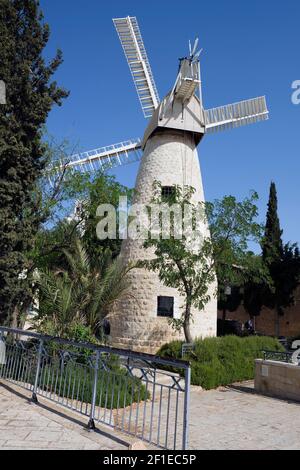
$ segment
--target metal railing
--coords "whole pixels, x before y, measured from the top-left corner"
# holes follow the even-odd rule
[[[264,350],[263,353],[263,359],[266,360],[275,360],[277,361],[291,363],[292,361],[292,352],[283,351],[276,351]]]
[[[153,355],[95,345],[90,343],[81,343],[55,338],[21,330],[0,327],[0,344],[2,351],[0,355],[0,378],[31,391],[34,403],[41,396],[58,404],[88,417],[88,427],[93,430],[97,423],[101,423],[162,448],[171,449],[188,449],[190,374],[190,364],[186,361],[161,358]]]

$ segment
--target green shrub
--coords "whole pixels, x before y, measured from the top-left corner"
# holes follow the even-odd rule
[[[262,357],[262,350],[284,351],[284,349],[278,340],[270,337],[256,336],[241,337],[235,336],[225,336],[223,337],[200,339],[196,340],[194,351],[183,358],[191,361],[192,372],[191,373],[191,383],[194,385],[199,385],[206,389],[210,389],[240,381],[254,379],[254,359]],[[176,358],[181,359],[181,354],[182,342],[176,341],[165,345],[159,350],[158,354],[162,357]]]
[[[126,407],[132,403],[141,401],[149,398],[149,393],[142,382],[137,378],[131,377],[125,369],[115,367],[112,371],[99,370],[97,384],[96,405],[105,408],[113,409]],[[64,370],[62,376],[58,365],[49,367],[49,366],[44,367],[43,374],[45,378],[54,371],[54,377],[58,376],[55,385],[58,395],[69,399],[76,398],[79,389],[78,400],[87,403],[91,403],[94,381],[94,374],[92,370],[78,364],[69,363]],[[44,381],[41,386],[44,390],[52,390]]]
[[[62,368],[62,364],[59,360],[48,357],[42,363],[39,380],[39,389],[58,395],[58,397],[62,397],[85,403],[91,403],[93,391],[94,379],[94,370],[83,361],[69,362]],[[139,379],[130,375],[128,371],[119,364],[118,356],[112,355],[105,361],[109,370],[99,369],[98,375],[96,401],[96,405],[105,408],[112,409],[125,407],[135,402],[139,402],[148,399],[150,395],[143,382]],[[25,381],[29,384],[33,385],[35,380],[36,368],[36,358],[32,365],[30,357],[22,350],[14,350],[14,352],[8,351],[6,359],[6,365],[3,366],[4,372],[3,378],[16,381]],[[2,372],[0,367],[0,378]]]
[[[159,356],[177,359],[181,358],[181,354],[182,342],[180,341],[174,341],[166,344],[161,347],[158,353]]]

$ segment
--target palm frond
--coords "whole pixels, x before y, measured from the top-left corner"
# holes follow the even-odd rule
[[[40,303],[39,320],[52,319],[59,331],[63,331],[71,323],[77,319],[90,326],[94,332],[112,306],[121,296],[126,295],[128,290],[127,275],[134,265],[125,266],[120,258],[112,260],[110,250],[104,250],[96,265],[92,265],[88,255],[80,239],[74,239],[74,245],[68,250],[63,250],[69,269],[65,271],[61,270],[56,272],[45,270],[41,273],[39,281]]]

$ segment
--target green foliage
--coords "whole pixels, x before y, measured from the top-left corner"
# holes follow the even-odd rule
[[[114,176],[110,176],[100,172],[93,180],[88,182],[86,186],[87,195],[84,202],[82,214],[84,222],[84,233],[83,237],[86,249],[91,259],[97,259],[101,256],[103,251],[109,252],[114,259],[120,252],[122,240],[118,237],[119,219],[119,213],[117,209],[119,205],[119,198],[122,196],[126,196],[129,204],[131,203],[133,191],[117,182]],[[109,204],[115,207],[117,217],[116,224],[117,234],[116,239],[99,240],[97,237],[96,230],[97,225],[101,219],[101,217],[97,216],[97,207],[101,204]]]
[[[104,253],[98,261],[98,265],[92,264],[81,240],[76,238],[73,246],[68,250],[62,249],[67,268],[54,271],[47,269],[41,271],[38,279],[39,295],[39,306],[36,321],[36,325],[40,332],[49,333],[49,328],[55,336],[68,337],[81,325],[89,326],[93,335],[98,334],[103,319],[109,313],[109,309],[118,298],[127,291],[126,276],[129,269],[122,266],[119,259],[111,261],[110,256]]]
[[[102,169],[92,174],[88,173],[83,173],[66,168],[61,169],[61,162],[68,162],[68,157],[72,152],[67,141],[60,144],[53,142],[47,142],[48,171],[50,166],[57,173],[57,163],[60,167],[58,176],[53,175],[53,187],[49,189],[48,178],[48,173],[39,181],[45,227],[40,232],[35,259],[38,265],[39,259],[44,257],[44,250],[48,254],[55,254],[55,251],[69,245],[73,236],[80,233],[83,239],[85,247],[91,260],[98,260],[102,255],[103,251],[110,252],[112,259],[119,254],[122,240],[118,237],[119,219],[119,213],[118,209],[120,197],[126,197],[129,205],[131,202],[133,191],[117,182],[115,177],[108,174]],[[116,210],[116,239],[109,239],[101,240],[97,237],[96,228],[103,217],[97,215],[97,206],[106,204],[113,206]]]
[[[262,357],[262,350],[283,351],[284,349],[280,343],[276,339],[269,337],[265,337],[251,336],[242,338],[235,336],[225,336],[217,338],[207,338],[203,340],[199,339],[195,341],[195,350],[184,358],[191,361],[191,383],[194,385],[199,385],[206,389],[210,389],[240,381],[254,379],[254,359]],[[182,342],[176,341],[163,346],[158,353],[161,357],[181,358],[181,352]]]
[[[129,375],[125,369],[115,366],[113,372],[109,371],[100,370],[98,378],[96,400],[97,406],[116,409],[125,407],[134,402],[139,402],[149,398],[149,392],[146,392],[146,388],[140,380]],[[72,398],[73,391],[74,387],[78,387],[78,383],[84,384],[80,391],[80,399],[85,403],[91,403],[94,380],[94,374],[92,370],[86,367],[69,363],[65,368],[62,377],[58,365],[56,371],[53,365],[50,367],[45,366],[45,373],[47,377],[47,368],[49,367],[49,372],[54,373],[54,377],[58,374],[58,380],[56,384],[60,396],[64,393],[65,397]],[[45,384],[44,388],[47,389]]]
[[[262,252],[263,258],[266,264],[269,265],[275,261],[281,259],[283,253],[282,232],[278,215],[278,208],[277,193],[275,183],[271,181],[270,189],[268,207],[265,230],[265,234],[262,243]]]
[[[279,314],[283,313],[282,309],[292,304],[294,300],[294,292],[300,280],[300,257],[298,248],[296,244],[293,245],[287,244],[283,247],[281,258],[272,262],[268,266],[272,283],[272,287],[266,291],[263,304],[271,308],[276,308]]]
[[[240,282],[242,278],[247,278],[255,274],[259,276],[259,267],[263,271],[258,262],[253,260],[253,254],[247,251],[249,241],[258,240],[261,233],[261,226],[256,222],[257,208],[255,204],[257,197],[256,192],[242,201],[238,201],[232,196],[225,196],[222,200],[211,203],[193,203],[194,188],[187,186],[183,188],[174,185],[172,194],[166,199],[162,197],[162,188],[160,182],[154,182],[154,195],[152,203],[171,207],[175,204],[183,216],[181,220],[176,219],[175,215],[171,214],[170,233],[165,234],[165,225],[164,218],[160,214],[160,232],[154,237],[148,238],[144,244],[145,248],[154,247],[155,258],[139,262],[141,266],[158,273],[160,279],[166,286],[176,288],[185,299],[185,303],[181,318],[172,321],[173,328],[184,330],[186,341],[190,343],[193,339],[190,332],[190,325],[193,320],[191,310],[192,306],[201,311],[210,300],[209,288],[215,280],[216,274],[223,287],[226,282]],[[210,233],[205,234],[202,226],[209,225]],[[189,212],[189,219],[185,220],[185,214]]]
[[[78,393],[78,399],[84,403],[91,403],[93,393],[94,375],[94,371],[88,363],[88,359],[91,354],[90,350],[81,351],[81,355],[76,362],[70,361],[62,367],[61,363],[55,356],[57,350],[53,341],[48,346],[48,352],[51,356],[51,362],[42,363],[39,390],[52,391],[53,386],[58,396],[76,400]],[[133,403],[139,402],[148,399],[150,395],[142,381],[130,375],[127,370],[121,367],[116,356],[111,356],[107,362],[108,370],[99,370],[98,376],[96,400],[96,406],[112,409],[123,408]],[[13,358],[9,353],[6,361],[13,361],[14,366],[11,370],[10,378],[18,380],[20,371],[28,371],[28,360],[23,350],[15,351]],[[29,383],[34,384],[35,378],[35,369],[30,369],[26,375],[26,379]],[[76,352],[74,348],[68,348],[69,351]]]
[[[57,86],[56,82],[51,80],[62,61],[61,51],[46,65],[43,54],[49,38],[49,26],[43,22],[43,16],[36,0],[1,0],[0,17],[0,64],[1,78],[6,84],[6,104],[0,106],[0,218],[1,222],[0,233],[0,322],[10,322],[17,317],[16,310],[27,304],[31,293],[31,288],[29,271],[31,267],[25,253],[32,247],[34,237],[40,224],[39,204],[40,200],[35,192],[36,184],[45,166],[44,152],[45,148],[42,142],[42,130],[51,109],[55,104],[59,105],[68,93]]]
[[[90,326],[86,326],[81,324],[82,323],[76,323],[72,325],[71,325],[68,332],[68,339],[75,342],[83,342],[87,343],[98,344],[98,342],[95,337]]]
[[[222,199],[206,203],[207,213],[214,253],[216,260],[216,270],[219,286],[219,294],[220,300],[224,300],[222,293],[227,285],[234,287],[239,287],[248,282],[263,281],[268,282],[268,273],[259,256],[255,256],[248,248],[250,242],[254,242],[259,243],[261,240],[263,228],[257,221],[258,211],[256,204],[258,197],[257,193],[253,192],[242,201],[237,201],[235,197],[231,196],[226,196]]]
[[[160,348],[157,354],[158,356],[165,357],[173,359],[180,359],[181,357],[181,353],[183,341],[176,340],[169,343],[167,343]]]
[[[82,175],[66,173],[63,180],[58,182],[57,190],[54,187],[54,195],[43,187],[40,188],[44,198],[42,210],[47,224],[40,229],[35,239],[34,247],[28,255],[35,270],[35,292],[40,301],[35,324],[38,330],[51,335],[71,338],[75,327],[90,327],[93,335],[102,341],[108,341],[102,332],[101,323],[113,304],[127,288],[126,275],[130,267],[124,267],[116,256],[120,249],[121,240],[98,240],[96,236],[96,226],[99,220],[96,214],[98,204],[103,203],[118,205],[120,196],[127,195],[130,203],[131,192],[116,182],[114,178],[99,171],[93,178]],[[65,218],[66,213],[70,213],[75,196],[80,202],[73,218]],[[64,150],[55,148],[54,153]],[[52,152],[49,159],[53,158]]]
[[[67,269],[67,265],[63,250],[69,250],[74,244],[76,238],[81,238],[90,261],[91,265],[98,266],[101,260],[115,259],[120,252],[121,240],[98,240],[96,233],[96,227],[101,218],[97,216],[97,208],[99,204],[110,204],[117,208],[120,196],[127,196],[130,204],[132,191],[116,182],[115,178],[104,173],[99,172],[92,176],[75,172],[67,172],[62,181],[57,182],[57,189],[49,191],[49,185],[44,185],[42,180],[40,190],[43,197],[42,210],[46,224],[39,231],[35,239],[35,244],[29,255],[33,268],[54,270],[59,269]],[[50,159],[63,150],[55,145],[51,151]],[[74,213],[73,218],[68,217],[72,211],[73,205],[76,205],[76,214]],[[60,157],[66,159],[66,154]],[[117,214],[117,227],[118,225],[118,212]]]
[[[232,312],[236,311],[240,304],[243,298],[243,294],[240,287],[238,286],[234,286],[230,285],[231,290],[231,294],[226,294],[226,286],[225,286],[220,283],[219,282],[218,289],[218,310],[220,310]]]
[[[30,256],[35,268],[39,270],[43,270],[47,269],[52,270],[67,269],[68,265],[63,250],[74,246],[75,241],[80,235],[76,222],[77,221],[72,221],[68,222],[65,220],[60,221],[50,229],[41,228],[35,238],[35,244],[34,249],[30,254]]]
[[[41,321],[37,321],[36,329],[40,332],[39,333],[53,337],[57,337],[59,335],[60,338],[66,339],[77,342],[82,342],[96,344],[100,344],[99,339],[95,337],[94,333],[89,325],[85,325],[82,321],[78,321],[74,320],[65,325],[65,328],[58,331],[59,329],[57,324],[53,318],[50,316],[47,318],[45,318]]]
[[[248,280],[245,285],[244,306],[250,315],[258,315],[264,305],[265,306],[276,310],[277,315],[284,315],[284,309],[292,304],[294,300],[294,293],[300,280],[300,256],[298,246],[290,243],[283,245],[282,238],[282,232],[277,211],[277,195],[275,183],[271,182],[268,207],[265,229],[265,233],[261,243],[262,249],[262,255],[260,258],[264,269],[267,273],[267,277],[259,279]],[[275,334],[280,335],[278,318],[277,318]]]

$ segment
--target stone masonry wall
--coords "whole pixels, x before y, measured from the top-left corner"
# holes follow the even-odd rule
[[[279,317],[279,336],[293,337],[300,335],[300,285],[294,295],[294,304],[284,309],[284,315]],[[258,333],[270,336],[276,335],[276,330],[275,325],[277,316],[275,311],[267,308],[263,308],[259,316],[254,317],[255,329]],[[249,319],[249,315],[241,305],[235,312],[227,312],[226,319],[237,320],[244,323]],[[218,318],[222,318],[222,312],[218,311]]]
[[[147,352],[155,353],[161,345],[183,336],[173,330],[167,318],[157,316],[157,296],[174,296],[174,316],[179,318],[183,300],[176,289],[166,287],[160,282],[157,274],[143,269],[135,269],[129,273],[129,287],[128,292],[116,305],[113,311],[108,317],[111,324],[111,333],[114,346]],[[135,203],[149,203],[153,196],[153,182],[159,179],[164,186],[181,185],[189,185],[194,187],[196,191],[193,197],[195,201],[203,201],[204,197],[200,169],[197,152],[193,139],[189,133],[178,133],[171,131],[156,134],[148,140],[137,178]],[[211,300],[203,312],[193,310],[194,322],[191,329],[194,336],[199,337],[216,336],[217,305],[215,295],[216,285],[212,285],[210,290]],[[152,249],[144,250],[142,241],[128,239],[123,241],[121,255],[125,264],[139,260],[153,257]],[[207,227],[203,227],[203,231],[207,233]]]
[[[296,364],[290,364],[277,361],[257,359],[255,362],[255,390],[260,393],[276,397],[287,400],[293,400],[300,401],[300,367]]]

